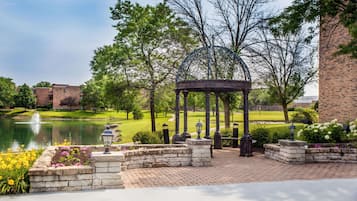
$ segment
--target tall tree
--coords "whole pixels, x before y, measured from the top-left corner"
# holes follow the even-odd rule
[[[0,107],[5,107],[5,108],[13,106],[14,102],[14,97],[16,93],[16,86],[14,82],[13,82],[11,78],[0,77]]]
[[[301,32],[297,34],[289,34],[281,36],[273,35],[270,31],[270,29],[262,27],[260,34],[258,36],[257,40],[262,42],[256,44],[254,48],[250,50],[252,62],[257,67],[255,70],[258,75],[268,87],[270,96],[274,102],[278,103],[283,107],[285,122],[289,121],[287,105],[297,98],[303,95],[305,85],[312,81],[316,73],[316,68],[314,62],[316,58],[315,50],[309,46],[306,45],[304,36]]]
[[[254,35],[259,25],[265,17],[262,7],[268,0],[209,0],[207,7],[213,7],[213,13],[210,13],[209,17],[206,16],[207,12],[202,5],[202,0],[169,0],[170,4],[174,7],[176,12],[195,29],[200,38],[200,40],[203,46],[207,47],[214,44],[220,45],[228,48],[238,54],[243,50],[255,43],[250,36]],[[220,98],[224,104],[225,124],[226,129],[230,127],[230,109],[232,106],[230,102],[231,100],[235,100],[235,94],[231,93],[221,93]],[[232,73],[227,73],[227,75],[232,75]],[[226,79],[231,79],[230,77],[226,77]]]
[[[32,87],[32,88],[41,87],[50,87],[53,85],[49,82],[47,81],[42,81],[40,82],[39,82]]]
[[[24,84],[18,87],[18,92],[15,97],[15,102],[16,106],[20,107],[31,108],[35,105],[35,97],[32,90],[31,89],[27,84]]]
[[[340,44],[339,54],[350,54],[353,58],[357,58],[357,1],[355,0],[294,0],[291,6],[285,8],[283,12],[269,21],[275,34],[298,33],[304,25],[309,25],[310,34],[306,39],[311,40],[315,34],[316,35],[319,29],[313,26],[318,26],[322,23],[328,23],[332,19],[337,19],[337,25],[335,22],[335,27],[339,24],[341,24],[347,28],[352,38],[347,44]]]
[[[95,113],[98,109],[106,107],[105,106],[104,88],[104,84],[101,83],[94,80],[94,79],[88,80],[90,81],[85,82],[85,85],[81,86],[83,95],[80,104],[85,108],[89,108],[95,111]]]
[[[173,78],[180,61],[194,42],[191,31],[183,21],[175,17],[171,10],[165,3],[161,3],[155,6],[148,5],[144,7],[138,4],[133,4],[129,1],[118,1],[115,7],[111,8],[112,18],[116,23],[114,26],[118,32],[115,38],[115,43],[109,46],[105,46],[97,50],[91,64],[93,73],[96,74],[120,74],[124,76],[127,84],[137,88],[148,90],[150,98],[150,103],[151,125],[152,131],[156,131],[155,118],[155,92],[157,88],[168,80]]]

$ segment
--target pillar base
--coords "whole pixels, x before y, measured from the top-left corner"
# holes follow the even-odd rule
[[[214,135],[214,149],[222,149],[221,136],[221,134],[220,133],[216,131]]]
[[[183,132],[181,136],[183,139],[184,140],[188,139],[186,138],[191,138],[191,136],[188,132],[184,132],[184,134]]]
[[[253,156],[252,151],[252,138],[250,134],[246,134],[248,135],[245,135],[241,138],[240,143],[240,156],[249,157]]]

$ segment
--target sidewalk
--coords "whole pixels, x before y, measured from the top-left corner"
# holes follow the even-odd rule
[[[238,201],[251,201],[255,200],[270,201],[313,201],[317,200],[330,201],[357,201],[357,179],[327,179],[325,180],[299,180],[279,182],[250,183],[202,186],[178,187],[145,188],[112,190],[59,193],[47,193],[23,195],[5,196],[0,196],[1,201],[81,201],[116,201],[120,200],[131,201],[186,201]]]
[[[227,148],[220,150],[214,150],[214,156],[211,167],[173,167],[151,168],[131,169],[123,172],[122,177],[126,188],[162,187],[210,185],[235,184],[239,183],[260,182],[288,181],[289,180],[313,180],[330,179],[357,178],[357,164],[331,163],[316,163],[300,165],[289,165],[265,158],[263,154],[255,153],[253,157],[239,157],[239,149]]]

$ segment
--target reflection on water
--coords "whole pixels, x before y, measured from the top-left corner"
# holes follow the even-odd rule
[[[74,144],[101,144],[101,133],[103,132],[105,121],[101,122],[79,121],[47,121],[46,119],[47,124],[35,124],[37,127],[31,124],[15,124],[14,120],[6,119],[0,119],[0,151],[8,150],[6,149],[10,148],[15,149],[21,145],[24,145],[26,149],[36,148],[49,146],[54,144],[63,142],[65,139],[70,141]]]

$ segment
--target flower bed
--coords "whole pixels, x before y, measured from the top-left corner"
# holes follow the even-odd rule
[[[37,158],[41,154],[42,150],[36,150],[26,151],[21,148],[17,152],[13,152],[9,151],[4,153],[0,153],[0,194],[6,194],[23,193],[28,192],[29,188],[29,178],[28,173],[29,169]]]
[[[89,147],[83,147],[85,146],[78,147],[62,146],[57,149],[55,154],[52,159],[51,164],[52,167],[77,166],[88,165],[90,165],[91,160],[91,151]]]
[[[309,143],[334,143],[349,142],[356,141],[357,139],[357,127],[356,129],[357,120],[350,122],[347,127],[347,125],[342,125],[344,124],[338,123],[336,119],[335,119],[330,122],[322,123],[316,123],[311,125],[307,125],[302,129],[298,131],[297,136],[305,141]]]

